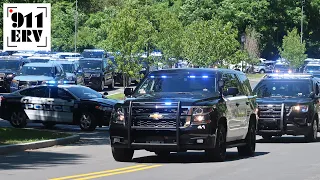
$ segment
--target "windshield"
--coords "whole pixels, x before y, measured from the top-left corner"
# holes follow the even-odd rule
[[[215,95],[217,91],[215,83],[215,76],[201,76],[203,75],[196,76],[180,75],[176,74],[172,74],[167,76],[150,76],[136,89],[135,94],[136,96],[147,94],[153,94],[162,93],[167,95],[170,94],[182,94],[206,96],[211,96]]]
[[[18,70],[20,68],[20,64],[19,61],[10,61],[0,60],[0,69],[11,70]]]
[[[68,73],[73,73],[75,71],[74,68],[73,64],[61,64],[63,68],[64,71]]]
[[[83,52],[82,55],[84,58],[103,58],[104,56],[104,52],[100,51],[102,52]]]
[[[29,58],[30,62],[34,63],[39,62],[44,62],[45,63],[49,61],[49,59],[30,59]]]
[[[68,87],[68,90],[76,96],[81,99],[88,99],[99,98],[103,98],[103,95],[95,91],[90,88],[84,87],[79,87],[75,86],[73,87]]]
[[[67,59],[69,57],[80,57],[80,55],[59,55],[59,58],[62,59]]]
[[[281,96],[279,97],[287,96],[291,96],[295,97],[302,96],[309,96],[312,88],[310,81],[311,80],[282,80],[276,79],[278,80],[267,80],[263,81],[259,84],[257,86],[254,90],[254,94],[256,94],[258,98],[265,97],[276,97]]]
[[[308,71],[320,71],[320,66],[306,66],[305,70]]]
[[[90,60],[88,61],[79,61],[80,66],[84,69],[91,69],[100,70],[102,65],[102,61]]]
[[[48,76],[52,76],[52,68],[50,67],[35,67],[27,66],[23,66],[21,70],[20,75],[37,75]]]

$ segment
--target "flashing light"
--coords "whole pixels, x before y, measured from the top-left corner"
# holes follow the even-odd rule
[[[149,76],[152,78],[154,78],[154,76]]]
[[[167,78],[167,76],[161,76],[161,78]]]
[[[202,76],[202,78],[208,78],[208,76],[204,75],[206,76]]]
[[[169,102],[165,102],[165,105],[171,105],[173,103]]]
[[[292,73],[292,70],[288,70],[288,73]]]
[[[188,76],[191,78],[195,78],[197,76]]]
[[[47,81],[48,84],[56,84],[56,81]]]

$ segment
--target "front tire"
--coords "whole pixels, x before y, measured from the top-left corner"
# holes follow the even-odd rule
[[[314,119],[310,130],[308,134],[306,135],[305,136],[306,141],[309,142],[313,142],[317,141],[317,134],[318,128],[318,124],[316,119]]]
[[[241,146],[237,148],[238,150],[238,154],[241,156],[253,156],[255,154],[256,140],[256,131],[254,123],[250,122],[249,125],[248,132],[245,139],[246,144],[245,146]]]
[[[210,161],[222,162],[225,160],[226,156],[226,129],[224,125],[223,124],[219,124],[217,132],[217,134],[215,146],[213,149],[210,149],[205,151],[206,155]]]
[[[100,88],[99,86],[98,91],[103,91],[105,86],[105,83],[103,79],[100,84]]]
[[[108,88],[112,90],[113,88],[114,90],[115,81],[116,80],[112,79],[112,82],[109,86],[108,84]]]
[[[15,111],[17,112],[13,112],[10,118],[10,123],[13,127],[18,128],[24,128],[26,127],[28,118],[24,111]]]
[[[261,74],[265,74],[265,70],[263,69],[258,72]]]
[[[119,148],[112,147],[112,154],[114,159],[119,162],[130,162],[132,160],[134,152],[135,151],[131,149]]]
[[[86,131],[93,131],[95,130],[97,125],[96,120],[96,119],[91,113],[85,112],[83,113],[82,113],[80,117],[80,122],[79,120],[81,130]]]

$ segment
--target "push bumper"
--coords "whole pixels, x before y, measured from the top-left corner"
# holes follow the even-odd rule
[[[95,88],[99,88],[101,85],[101,81],[102,81],[100,77],[92,77],[90,78],[85,78],[84,81],[84,85],[90,87]]]

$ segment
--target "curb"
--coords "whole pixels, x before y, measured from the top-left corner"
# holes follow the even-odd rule
[[[63,138],[61,138],[49,140],[40,141],[28,143],[17,144],[0,146],[0,155],[23,151],[32,149],[36,149],[49,147],[57,145],[60,145],[69,144],[80,140],[80,136],[78,135],[74,135]]]

